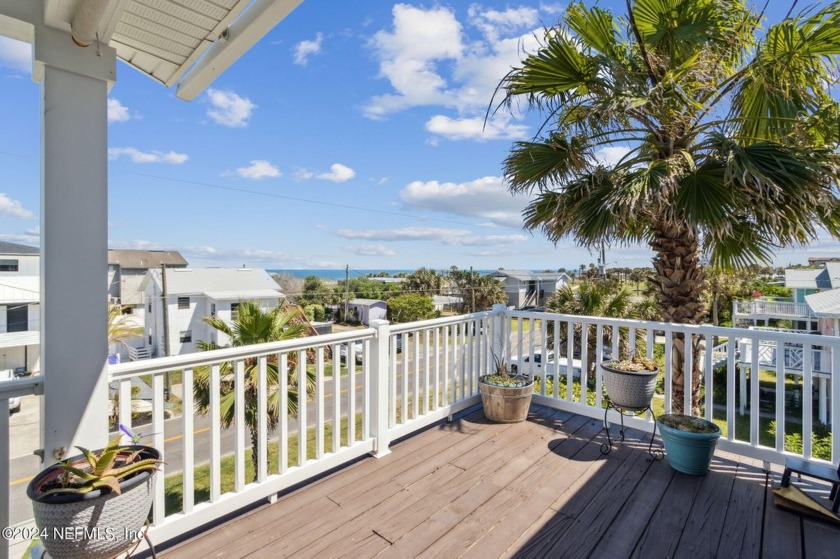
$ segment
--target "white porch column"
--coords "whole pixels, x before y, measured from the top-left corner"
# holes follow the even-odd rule
[[[35,28],[35,57],[37,65],[43,65],[43,73],[37,72],[42,85],[41,284],[41,368],[44,379],[42,430],[45,463],[52,463],[62,455],[73,455],[76,445],[99,449],[107,442],[108,393],[107,382],[107,97],[109,86],[115,79],[115,51],[105,45],[80,48],[74,44],[68,32],[42,26]]]

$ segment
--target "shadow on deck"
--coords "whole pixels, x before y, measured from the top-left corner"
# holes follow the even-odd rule
[[[528,422],[511,425],[492,424],[478,411],[430,429],[392,446],[392,454],[380,459],[365,459],[279,499],[275,504],[260,506],[158,554],[166,558],[311,557],[466,557],[484,559],[495,557],[810,557],[835,557],[840,545],[840,529],[774,507],[770,489],[779,482],[780,472],[766,472],[757,461],[717,451],[710,474],[698,478],[673,472],[666,461],[650,461],[645,434],[630,430],[627,441],[605,457],[600,456],[600,421],[533,405]]]

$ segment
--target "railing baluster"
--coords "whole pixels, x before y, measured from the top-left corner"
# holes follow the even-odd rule
[[[443,400],[443,404],[446,405],[450,404],[455,401],[455,397],[454,388],[450,386],[449,344],[451,327],[448,325],[443,327],[443,369],[444,379]]]
[[[298,465],[303,466],[307,461],[308,433],[307,428],[308,424],[307,415],[307,401],[309,397],[306,366],[307,366],[307,354],[306,350],[298,350],[298,357],[297,367],[298,411],[297,417],[298,429]],[[354,362],[353,347],[352,341],[348,348],[348,362]]]
[[[459,324],[452,324],[453,340],[453,381],[457,389],[454,393],[455,395],[454,401],[459,401],[463,399],[464,395],[463,379],[460,358],[460,351]]]
[[[759,355],[760,347],[758,338],[753,338],[751,348],[750,387],[750,444],[756,447],[759,441],[759,380],[760,376],[759,361]]]
[[[288,445],[289,430],[288,425],[288,393],[289,381],[288,358],[287,353],[283,353],[279,355],[278,373],[279,383],[279,422],[278,435],[279,439],[278,462],[278,470],[280,474],[285,474],[288,470],[288,462],[289,458]],[[338,354],[338,350],[336,346],[336,354]]]
[[[776,450],[780,452],[784,451],[785,423],[785,344],[781,341],[776,341],[776,353],[777,357],[776,362],[776,396],[775,400],[776,408],[775,412],[776,426],[776,433],[775,442]]]
[[[646,358],[652,360],[654,357],[654,352],[655,332],[652,328],[648,327],[646,334]]]
[[[673,340],[673,330],[665,330],[665,365],[664,388],[664,410],[666,414],[671,413],[672,407],[672,378]]]
[[[362,415],[362,440],[367,441],[370,437],[371,407],[371,391],[372,387],[371,376],[371,342],[369,338],[363,341],[364,355],[364,359],[362,365],[362,373],[363,378],[362,383],[363,406]]]
[[[620,343],[620,327],[616,325],[611,326],[612,344],[612,359],[621,359],[619,341]]]
[[[705,416],[708,421],[712,421],[714,409],[713,396],[714,390],[713,367],[713,337],[707,334],[704,339],[705,346],[704,363],[704,370],[705,376],[704,380],[705,388]]]
[[[316,416],[315,435],[316,439],[315,450],[315,458],[320,459],[323,457],[325,444],[325,414],[324,391],[324,356],[323,347],[316,348],[316,362],[315,366],[316,382],[316,391],[315,395],[316,403]]]
[[[268,408],[267,404],[268,392],[268,377],[267,356],[261,356],[258,358],[257,399],[257,438],[258,442],[257,457],[257,470],[256,474],[258,482],[264,482],[268,474]]]
[[[397,423],[396,419],[397,403],[397,361],[398,357],[397,344],[397,338],[399,335],[402,344],[404,340],[404,334],[390,335],[390,347],[391,349],[389,363],[390,372],[389,391],[389,428],[395,427]]]
[[[244,370],[245,364],[242,359],[235,360],[234,383],[235,389],[235,491],[239,492],[244,488],[245,482],[245,401],[244,397],[245,391],[245,381]]]
[[[182,492],[183,498],[183,513],[190,513],[194,506],[194,430],[193,389],[193,369],[187,368],[182,371],[182,385],[183,389],[182,398],[183,442],[183,465],[182,478],[183,488]]]
[[[402,390],[401,413],[401,423],[405,423],[409,420],[408,413],[408,384],[409,380],[408,365],[409,357],[411,353],[411,339],[413,336],[407,332],[403,336],[402,371]]]
[[[735,441],[735,431],[736,395],[737,369],[735,359],[737,341],[731,334],[727,340],[726,350],[727,356],[726,404],[727,439],[730,441]]]
[[[554,339],[554,355],[555,355],[553,371],[553,396],[556,400],[561,398],[559,381],[561,374],[561,369],[559,356],[560,354],[560,337],[559,335],[562,322],[555,320],[553,321]],[[541,383],[541,394],[545,395],[547,391],[548,377],[548,363],[543,364],[544,374]]]
[[[220,366],[218,363],[210,366],[210,381],[209,385],[210,395],[210,435],[211,443],[210,466],[210,501],[215,502],[219,500],[221,495],[221,435],[220,394],[221,389],[220,370]]]
[[[567,383],[566,390],[566,397],[567,401],[571,402],[574,400],[573,395],[573,387],[574,383],[573,370],[574,342],[574,324],[570,319],[567,323],[567,341],[568,339],[566,355],[567,362],[566,371],[566,379]],[[559,361],[559,352],[558,350],[557,355]]]
[[[424,365],[423,369],[424,373],[424,415],[430,411],[431,396],[430,393],[430,377],[431,373],[430,364],[430,329],[424,329]]]
[[[164,376],[168,371],[161,374],[155,374],[152,379],[153,400],[152,405],[152,422],[153,440],[152,445],[161,452],[164,463],[158,466],[160,470],[154,479],[153,520],[153,525],[160,525],[165,519],[165,487],[164,483],[166,474],[166,461],[164,441]]]
[[[840,384],[835,377],[840,374],[840,346],[833,345],[831,349],[831,373],[833,380],[831,384],[831,444],[832,448],[831,455],[831,460],[834,465],[840,462],[840,404]]]
[[[118,386],[119,394],[118,422],[130,428],[132,427],[132,384],[130,379],[121,381]]]
[[[440,406],[440,342],[441,331],[439,327],[434,330],[434,394],[433,401],[434,409],[438,409]]]
[[[813,401],[812,397],[813,391],[813,345],[809,344],[803,356],[803,375],[802,398],[802,429],[803,457],[809,460],[812,456],[813,408]]]
[[[341,369],[339,349],[338,346],[334,345],[330,347],[333,360],[332,367],[333,392],[332,429],[332,444],[331,451],[335,454],[341,447],[341,434],[342,430],[341,411]]]
[[[601,323],[597,323],[596,328],[596,340],[595,373],[596,386],[595,391],[596,407],[600,410],[603,406],[603,396],[602,373],[600,366],[600,364],[603,359],[603,341],[604,337],[603,332],[603,326]],[[582,370],[582,375],[586,374],[586,372]]]
[[[4,444],[0,444],[0,500],[4,503],[0,507],[0,524],[4,528],[11,526],[10,509],[10,479],[11,475],[10,456],[10,414],[6,411],[9,406],[9,399],[5,397],[0,399],[0,433],[4,439]],[[12,539],[8,537],[4,537],[0,544],[0,559],[8,559],[10,555],[10,546],[12,543]]]
[[[346,361],[346,365],[348,373],[348,433],[347,442],[348,446],[352,446],[356,440],[356,368],[355,357],[351,360],[348,350],[348,357]]]
[[[588,405],[588,384],[587,380],[588,374],[588,349],[589,325],[584,322],[580,322],[581,334],[581,356],[580,379],[581,394],[580,398],[580,402],[585,405]]]
[[[687,415],[694,415],[693,404],[693,349],[693,335],[686,331],[683,335],[684,345],[684,362],[683,366],[684,378],[684,383],[683,388],[684,392],[683,413]]]
[[[628,347],[629,355],[632,359],[636,354],[636,335],[637,329],[634,327],[630,327],[628,330]]]
[[[419,414],[420,389],[419,372],[420,350],[420,333],[416,332],[413,337],[413,397],[412,399],[413,403],[412,408],[413,412],[412,419],[416,419]]]

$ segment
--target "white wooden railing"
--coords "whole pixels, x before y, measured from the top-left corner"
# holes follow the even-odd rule
[[[816,318],[809,306],[805,303],[790,302],[756,299],[754,300],[739,300],[733,301],[733,305],[734,315],[757,317],[803,318]]]
[[[785,438],[793,428],[803,433],[800,457],[818,461],[811,435],[817,425],[811,393],[820,382],[826,383],[827,404],[826,423],[840,425],[840,385],[831,382],[833,371],[840,371],[840,338],[793,333],[673,324],[505,310],[499,305],[493,311],[399,325],[375,320],[369,329],[122,364],[109,367],[110,380],[119,384],[118,421],[145,436],[144,441],[162,450],[167,463],[156,479],[151,539],[159,544],[314,478],[365,455],[385,456],[391,442],[480,403],[477,378],[490,370],[495,355],[520,362],[539,351],[544,358],[535,403],[600,419],[605,415],[600,367],[596,367],[591,384],[580,380],[590,364],[590,341],[596,356],[624,356],[638,351],[661,361],[664,389],[655,401],[656,414],[676,409],[672,387],[674,343],[681,335],[698,344],[687,343],[685,384],[690,387],[692,375],[700,374],[704,390],[700,414],[719,423],[725,432],[719,445],[724,450],[777,463],[790,453]],[[762,357],[762,348],[801,350],[801,367],[795,375],[802,387],[801,412],[794,413],[786,401],[788,371],[781,360],[769,365]],[[153,387],[151,423],[132,420],[131,387],[133,379],[143,379]],[[169,419],[164,395],[167,376],[182,396],[180,416]],[[315,385],[300,402],[297,416],[290,413],[288,396],[311,375]],[[209,395],[205,415],[193,414],[195,385],[206,376]],[[253,417],[258,450],[255,472],[248,469],[249,430],[245,417]],[[5,392],[0,386],[0,403],[16,389],[35,393],[41,384],[26,378]],[[772,397],[760,390],[756,371],[769,372],[776,391]],[[828,460],[840,461],[840,432],[831,429]],[[651,416],[626,419],[628,426],[650,431],[653,425]],[[281,372],[275,386],[266,373],[277,366]],[[194,494],[202,477],[208,477],[206,493]],[[691,371],[694,347],[700,348],[697,371]],[[255,383],[248,382],[246,370],[253,366],[258,372]],[[767,423],[772,419],[779,426],[768,441]],[[269,411],[276,412],[277,428],[270,429]],[[682,405],[691,407],[691,393],[687,390]],[[707,353],[716,338],[728,340]],[[229,411],[234,419],[228,429],[223,419]],[[173,498],[175,485],[180,486],[182,498]],[[749,391],[737,390],[750,377]],[[8,434],[8,420],[0,432]]]

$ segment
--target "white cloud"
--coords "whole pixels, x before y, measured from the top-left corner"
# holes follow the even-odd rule
[[[330,166],[330,172],[318,174],[317,178],[338,183],[345,182],[355,177],[355,171],[351,168],[339,163],[336,163]]]
[[[360,256],[384,256],[389,257],[397,255],[394,251],[381,244],[367,244],[369,245],[349,246],[344,247],[344,250]]]
[[[0,65],[27,73],[31,73],[32,67],[32,48],[30,44],[25,42],[19,41],[6,37],[0,36]]]
[[[310,56],[320,53],[323,40],[323,33],[317,32],[315,40],[305,40],[300,42],[295,46],[294,53],[294,63],[300,65],[305,66],[308,62]]]
[[[314,177],[315,173],[311,171],[304,168],[297,168],[294,173],[295,180],[308,180]]]
[[[372,97],[363,108],[364,115],[375,120],[394,112],[418,106],[437,106],[455,111],[457,115],[438,115],[427,123],[427,129],[450,139],[490,140],[522,137],[527,131],[526,126],[511,123],[509,115],[503,120],[494,120],[483,136],[475,131],[479,120],[483,123],[483,115],[499,82],[513,66],[519,64],[525,52],[532,52],[538,45],[540,10],[525,7],[500,11],[485,9],[478,5],[471,5],[464,24],[456,18],[454,11],[443,7],[425,8],[398,4],[393,8],[391,29],[378,31],[369,43],[379,63],[379,74],[388,80],[392,91]]]
[[[207,97],[211,107],[208,108],[207,115],[215,122],[221,125],[231,127],[243,127],[247,126],[248,122],[257,106],[250,99],[242,97],[232,91],[217,90],[212,88],[207,90]]]
[[[528,239],[527,235],[517,234],[509,235],[462,236],[458,237],[453,237],[444,241],[444,244],[456,246],[491,246],[508,245],[522,242]]]
[[[467,235],[471,232],[465,230],[438,228],[406,227],[402,228],[377,230],[361,230],[343,229],[336,231],[337,235],[344,238],[352,239],[379,241],[443,241],[454,236],[462,236]]]
[[[118,122],[125,122],[133,118],[129,111],[129,109],[118,100],[110,97],[107,101],[107,117],[109,123]]]
[[[11,199],[4,193],[0,193],[0,215],[4,215],[12,217],[16,217],[22,219],[29,219],[34,217],[34,214],[30,211],[25,209],[19,201]]]
[[[400,199],[407,208],[416,210],[421,209],[472,217],[484,218],[499,226],[521,228],[522,224],[521,212],[528,203],[528,198],[524,196],[512,196],[504,186],[502,178],[490,176],[463,183],[429,181],[415,181],[406,186],[400,193]]]
[[[595,157],[599,162],[608,167],[612,167],[618,163],[623,157],[630,153],[631,149],[627,147],[619,146],[610,146],[600,149],[595,153]]]
[[[237,168],[236,173],[241,177],[255,180],[259,180],[265,178],[271,178],[280,177],[282,174],[279,169],[267,160],[252,160],[249,166]]]
[[[434,115],[425,125],[426,129],[433,134],[439,135],[451,140],[460,140],[473,139],[477,141],[482,141],[498,139],[520,139],[526,136],[528,132],[528,126],[512,123],[510,119],[498,118],[490,119],[486,123],[483,117],[478,116],[470,118],[453,118],[443,115]]]
[[[110,160],[115,160],[123,156],[130,158],[134,163],[158,163],[181,164],[188,160],[187,154],[182,154],[172,151],[164,152],[153,150],[149,152],[144,152],[132,147],[108,148],[108,156]]]

